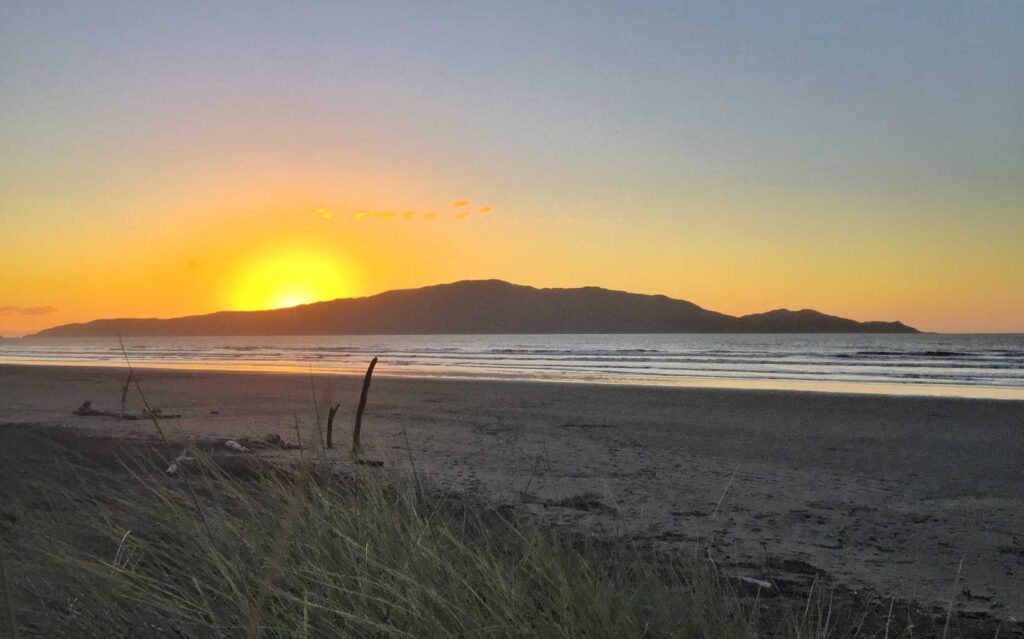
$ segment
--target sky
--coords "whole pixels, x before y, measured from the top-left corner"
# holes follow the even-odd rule
[[[678,297],[731,315],[803,307],[862,320],[901,320],[924,330],[956,332],[1024,332],[1024,3],[1016,2],[427,2],[114,2],[62,3],[5,1],[0,17],[0,335],[22,335],[51,325],[115,316],[166,317],[234,309],[268,308],[466,279],[497,278],[541,287],[597,286]]]

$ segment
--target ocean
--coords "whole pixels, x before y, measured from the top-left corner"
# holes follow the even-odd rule
[[[316,373],[361,373],[374,355],[380,358],[377,375],[672,386],[700,386],[1024,399],[1024,335],[977,334],[861,335],[743,335],[484,335],[126,338],[125,347],[133,366]],[[0,364],[124,366],[126,359],[116,338],[62,339],[30,338],[0,341]]]

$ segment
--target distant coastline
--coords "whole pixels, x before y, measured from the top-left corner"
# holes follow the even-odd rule
[[[261,311],[230,311],[176,318],[116,318],[56,326],[36,333],[34,337],[130,337],[335,335],[528,334],[800,333],[917,333],[921,331],[897,321],[875,321],[861,322],[808,309],[794,311],[783,309],[738,317],[707,310],[693,303],[660,295],[646,295],[592,287],[557,289],[542,289],[495,280],[479,280],[384,292],[370,297],[340,299],[287,308]]]

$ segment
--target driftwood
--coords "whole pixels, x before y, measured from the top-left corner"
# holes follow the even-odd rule
[[[333,446],[333,425],[336,414],[340,407],[340,403],[339,403],[329,407],[326,434],[326,448],[331,449]]]
[[[245,446],[234,440],[228,440],[224,442],[224,446],[230,450],[240,453],[247,453],[251,452],[251,449]]]
[[[363,383],[360,399],[357,410],[353,434],[352,455],[358,455],[360,447],[360,435],[362,419],[367,401],[369,389],[373,372],[378,360],[375,356],[371,361],[366,372]]]
[[[183,450],[168,467],[164,472],[169,476],[174,476],[178,474],[185,462],[191,462],[195,461],[195,457],[190,454],[187,450]]]
[[[255,439],[247,437],[243,437],[232,440],[227,440],[222,443],[227,448],[239,452],[250,452],[262,450],[301,450],[301,446],[292,442],[284,440],[279,434],[271,432],[266,434],[262,439]]]
[[[284,440],[281,436],[276,433],[268,433],[264,438],[263,443],[272,448],[278,448],[282,450],[296,450],[301,449],[301,441],[297,444],[293,444]]]
[[[111,417],[126,420],[143,420],[155,418],[166,419],[173,419],[180,418],[181,414],[164,413],[159,409],[143,409],[142,413],[138,415],[124,412],[118,412],[94,409],[91,401],[85,401],[80,407],[73,412],[73,415],[87,417]]]

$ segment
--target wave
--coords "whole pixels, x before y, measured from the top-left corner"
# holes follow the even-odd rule
[[[960,351],[931,350],[917,351],[874,351],[868,350],[866,351],[857,351],[854,355],[865,356],[879,356],[892,357],[907,356],[930,357],[965,357],[974,355],[973,353]]]
[[[226,338],[133,338],[125,344],[133,364],[163,366],[200,366],[214,368],[316,369],[325,371],[362,372],[368,359],[377,355],[390,374],[438,376],[467,375],[522,379],[640,383],[675,383],[685,379],[839,381],[924,385],[998,386],[1024,390],[1024,336],[830,336],[808,335],[730,336],[726,335],[600,336],[395,336]],[[114,366],[125,363],[118,343],[109,340],[6,340],[0,344],[0,363],[92,363]]]
[[[608,354],[635,354],[662,353],[663,351],[659,349],[646,349],[642,348],[622,349],[598,350],[591,351],[587,350],[561,349],[502,348],[482,350],[483,353],[506,354],[580,354],[580,353],[597,355]]]

